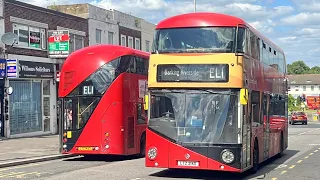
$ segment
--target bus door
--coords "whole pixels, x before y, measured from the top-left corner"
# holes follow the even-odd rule
[[[243,150],[242,155],[243,153],[242,160],[242,170],[251,166],[251,131],[252,127],[251,118],[251,99],[249,94],[248,98],[248,102],[247,105],[244,105],[242,110],[243,112],[243,121],[242,130],[243,128],[242,135]]]
[[[269,110],[268,112],[270,101],[270,96],[266,94],[264,94],[263,97],[263,111],[262,109],[263,114],[263,118],[264,134],[264,159],[267,159],[269,156],[269,149],[270,143],[269,139],[270,135],[270,127]]]

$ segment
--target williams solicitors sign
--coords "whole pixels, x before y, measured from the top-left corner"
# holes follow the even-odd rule
[[[34,62],[26,61],[19,61],[19,77],[22,78],[53,78],[54,76],[54,68],[53,64],[47,63]]]

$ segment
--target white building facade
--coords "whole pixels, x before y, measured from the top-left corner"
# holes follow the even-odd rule
[[[147,52],[151,52],[152,48],[153,40],[155,32],[155,29],[156,25],[143,20],[142,19],[141,25],[142,29],[141,27],[142,45],[142,50]]]
[[[288,76],[289,82],[289,94],[296,98],[299,96],[301,96],[304,94],[307,96],[319,96],[320,94],[320,75],[314,74],[306,74],[302,75],[290,75]]]

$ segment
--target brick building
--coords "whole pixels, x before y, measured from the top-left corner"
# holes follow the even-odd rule
[[[5,32],[13,32],[18,35],[19,39],[17,43],[12,47],[7,46],[8,59],[13,60],[16,65],[16,75],[9,78],[9,84],[14,89],[13,93],[9,98],[9,122],[5,124],[6,137],[18,137],[57,133],[57,87],[56,74],[59,70],[64,59],[52,59],[48,58],[48,43],[47,38],[48,30],[69,30],[70,38],[70,53],[89,44],[88,33],[88,21],[83,18],[28,4],[13,0],[4,0],[4,20]]]

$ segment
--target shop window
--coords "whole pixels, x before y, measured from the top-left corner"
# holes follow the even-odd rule
[[[43,122],[42,114],[41,89],[41,81],[22,80],[16,81],[11,80],[9,83],[14,89],[13,93],[10,97],[9,107],[10,121],[10,134],[13,135],[17,134],[35,132],[43,130],[42,126]]]

